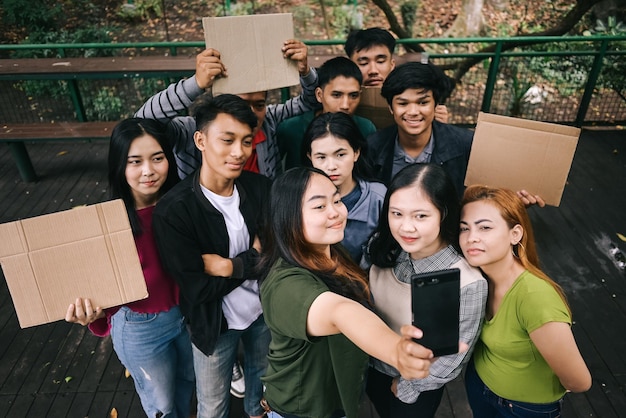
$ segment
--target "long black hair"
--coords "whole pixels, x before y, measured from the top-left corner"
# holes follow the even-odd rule
[[[401,246],[394,238],[391,232],[388,218],[391,195],[400,189],[413,188],[421,190],[438,210],[441,218],[440,231],[439,235],[444,243],[453,245],[460,250],[458,246],[460,211],[460,203],[453,183],[443,168],[435,164],[418,164],[409,165],[398,172],[393,178],[385,196],[378,226],[373,235],[368,246],[367,253],[371,263],[381,267],[393,267],[401,250]]]
[[[310,167],[296,167],[287,171],[276,178],[271,187],[269,207],[269,220],[263,244],[263,252],[261,262],[262,276],[266,275],[277,260],[282,259],[294,266],[300,267],[310,271],[322,280],[331,291],[369,306],[370,302],[369,289],[365,272],[353,261],[348,253],[340,245],[331,244],[331,259],[312,244],[307,241],[304,234],[303,213],[303,199],[312,177],[317,175],[325,177],[331,183],[330,179],[323,171]]]
[[[159,121],[148,119],[130,118],[121,121],[113,129],[109,145],[108,162],[108,177],[110,189],[110,198],[115,199],[121,198],[125,205],[134,235],[141,235],[142,229],[136,210],[134,198],[126,177],[126,169],[129,150],[132,142],[141,136],[148,135],[154,138],[162,148],[169,165],[167,178],[159,191],[160,197],[179,181],[174,155],[166,134],[166,126]]]

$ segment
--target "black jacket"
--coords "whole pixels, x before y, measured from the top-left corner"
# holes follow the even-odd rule
[[[473,131],[438,122],[433,120],[433,136],[435,140],[435,145],[431,159],[431,163],[436,163],[443,167],[452,180],[460,199],[465,189],[464,183],[473,137]],[[397,124],[372,133],[367,139],[368,145],[367,152],[372,165],[374,178],[388,186],[392,178],[394,148],[398,132]]]
[[[199,169],[196,173],[186,178],[167,193],[157,204],[153,217],[153,228],[161,259],[165,267],[179,284],[181,293],[180,307],[190,326],[192,343],[207,356],[212,353],[225,321],[222,311],[222,298],[243,283],[244,279],[254,278],[258,255],[257,251],[251,248],[254,237],[258,234],[260,223],[264,218],[266,200],[269,194],[270,182],[266,177],[245,171],[234,181],[240,196],[240,208],[250,235],[250,249],[238,255],[233,261],[234,272],[231,278],[210,276],[204,272],[202,254],[217,254],[223,257],[229,258],[229,238],[223,216],[204,196],[199,186]]]

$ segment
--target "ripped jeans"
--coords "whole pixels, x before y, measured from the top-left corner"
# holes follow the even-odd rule
[[[122,307],[111,319],[111,335],[114,349],[121,362],[128,370],[133,378],[136,390],[141,400],[142,406],[148,417],[189,418],[191,401],[195,386],[191,342],[179,308],[175,306],[166,312],[153,313],[137,313],[126,307]]]

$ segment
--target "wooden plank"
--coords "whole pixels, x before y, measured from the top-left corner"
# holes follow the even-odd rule
[[[35,390],[39,387],[40,376],[44,375],[49,365],[46,360],[41,363],[41,352],[44,349],[55,325],[51,324],[34,328],[33,335],[26,345],[22,347],[19,356],[15,361],[9,377],[5,380],[0,391],[4,392],[13,391],[13,393],[24,394],[32,393],[32,390],[22,391],[22,385],[30,379],[37,378]],[[18,341],[13,344],[17,347]]]
[[[145,415],[141,406],[138,395],[133,391],[116,391],[111,402],[111,411],[114,407],[118,412],[118,416],[123,417],[144,417]]]
[[[82,392],[80,393],[76,393],[73,399],[70,407],[67,413],[66,417],[89,417],[89,413],[91,404],[96,394],[92,392]],[[103,417],[107,416],[103,414],[101,415],[93,415],[94,417],[98,416]]]
[[[0,387],[0,394],[9,394],[16,393],[14,389],[7,385],[7,381],[11,379],[13,373],[19,371],[19,365],[15,366],[18,363],[22,353],[27,347],[36,332],[35,328],[29,328],[17,333],[14,338],[10,341],[10,344],[4,352],[2,356],[3,361],[0,364],[0,382],[2,382],[2,387]]]
[[[47,75],[59,75],[129,73],[145,74],[169,72],[186,72],[195,73],[196,55],[188,56],[152,56],[118,57],[68,58],[36,58],[6,59],[0,60],[0,79],[12,76]],[[344,54],[337,54],[317,55],[309,55],[309,64],[314,67],[318,67],[328,60]],[[409,53],[401,55],[393,55],[397,65],[410,61],[421,61],[421,53]]]
[[[68,371],[78,349],[87,332],[82,326],[74,324],[70,328],[66,338],[61,345],[58,354],[52,363],[45,377],[39,390],[43,392],[54,392],[61,391],[65,392],[65,386],[61,385],[65,383],[64,379],[68,376]]]
[[[134,73],[147,74],[157,72],[175,72],[186,71],[195,72],[196,56],[152,56],[130,57],[104,57],[82,58],[38,58],[4,59],[0,60],[0,75],[25,76],[39,74],[94,74],[117,73]]]
[[[58,321],[51,326],[52,330],[39,353],[37,358],[33,362],[33,367],[27,378],[19,389],[18,393],[23,394],[39,392],[43,383],[46,379],[59,353],[63,348],[63,344],[72,326],[72,325],[63,321]]]
[[[85,416],[98,417],[106,417],[110,413],[112,401],[114,396],[114,392],[102,391],[97,391],[93,399]]]
[[[31,394],[27,395],[20,395],[15,397],[10,408],[5,416],[7,418],[21,418],[30,416],[28,412],[35,400],[35,396]]]
[[[11,395],[0,395],[0,416],[4,417],[8,417],[8,412],[12,406],[15,400],[15,395],[9,394]]]
[[[51,407],[56,397],[56,394],[44,393],[35,393],[33,401],[28,412],[27,416],[38,417],[49,417],[62,416],[56,411],[50,411]]]
[[[4,124],[0,125],[0,141],[34,140],[67,139],[79,138],[82,139],[109,139],[112,131],[118,122],[106,122],[98,121],[96,122],[67,122],[45,123],[13,124]]]
[[[76,395],[75,393],[58,393],[54,398],[54,400],[49,409],[48,417],[54,417],[52,416],[63,417],[69,417],[69,411]]]
[[[98,390],[111,391],[125,391],[134,392],[134,383],[131,377],[127,378],[125,376],[125,369],[113,349],[111,339],[110,337],[107,337],[101,342],[107,346],[110,354],[100,381]]]

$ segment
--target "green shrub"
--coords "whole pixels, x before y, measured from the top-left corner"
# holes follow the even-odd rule
[[[117,11],[117,15],[123,19],[132,20],[149,20],[153,15],[158,18],[163,17],[162,0],[136,0],[130,4],[130,2],[122,4]]]
[[[5,23],[26,29],[28,33],[36,31],[52,31],[60,28],[59,21],[63,16],[61,3],[57,2],[51,2],[44,0],[2,0],[2,9],[4,12],[3,19]]]
[[[116,89],[112,87],[102,87],[96,94],[94,97],[86,97],[85,100],[86,113],[89,120],[110,121],[122,120],[124,107],[121,99]]]

